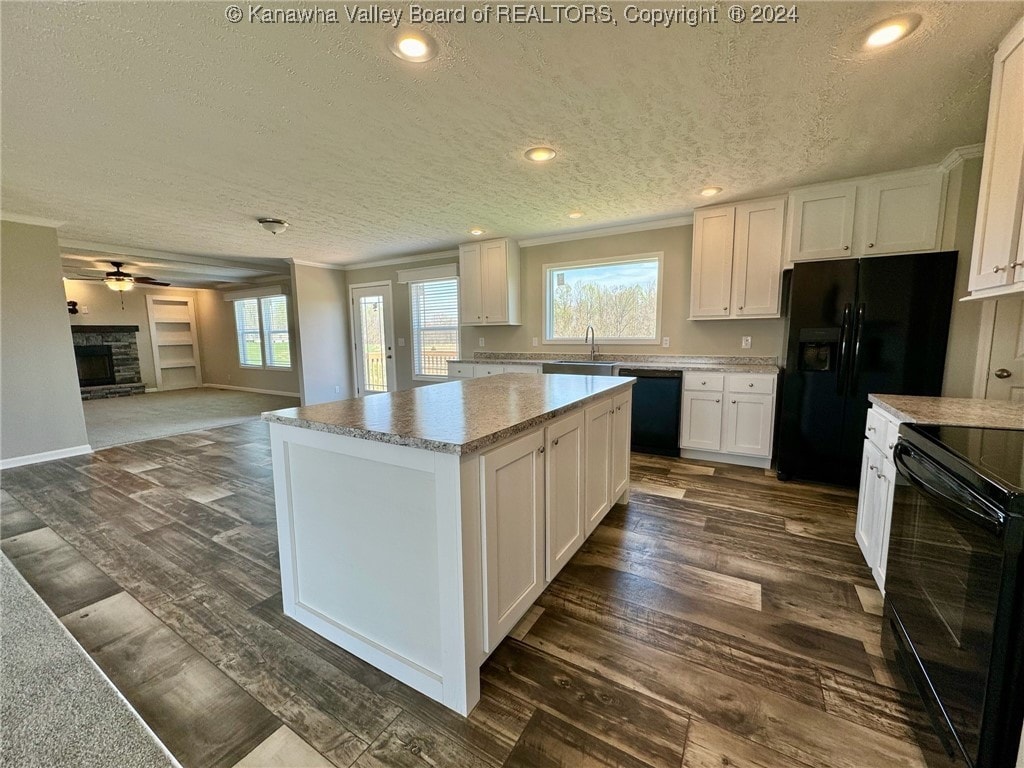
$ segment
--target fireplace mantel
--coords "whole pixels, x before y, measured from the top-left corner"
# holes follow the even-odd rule
[[[127,333],[135,333],[139,331],[139,326],[135,325],[72,325],[71,330],[73,334],[89,333],[94,334]]]

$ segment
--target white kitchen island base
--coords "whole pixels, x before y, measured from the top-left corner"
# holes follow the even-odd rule
[[[566,406],[566,388],[584,383],[562,382],[559,404],[512,415],[517,423],[500,427],[493,442],[474,437],[452,447],[473,449],[471,453],[444,452],[446,445],[421,430],[411,435],[376,432],[426,448],[327,431],[334,421],[315,422],[318,406],[269,414],[285,614],[390,675],[466,716],[479,700],[479,667],[617,500],[628,495],[629,397],[633,379],[510,374],[492,378],[489,393],[507,377],[521,387],[543,386],[545,379],[582,379],[591,382]],[[471,381],[437,385],[456,388],[450,395],[469,398],[484,387]]]

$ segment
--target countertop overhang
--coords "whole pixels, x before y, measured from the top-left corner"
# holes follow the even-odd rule
[[[479,378],[452,381],[398,392],[373,394],[360,398],[262,413],[265,421],[350,437],[458,455],[471,454],[507,438],[529,430],[562,414],[607,396],[626,391],[636,380],[631,377],[590,376],[559,374],[508,373]]]
[[[869,394],[869,401],[901,422],[948,426],[958,426],[988,428],[1024,429],[1024,404],[1005,401],[964,398],[930,397],[881,394]]]

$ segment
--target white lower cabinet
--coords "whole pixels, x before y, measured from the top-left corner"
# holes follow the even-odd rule
[[[856,540],[879,588],[884,593],[884,588],[894,489],[899,477],[891,456],[898,432],[898,423],[879,409],[873,407],[868,412],[858,498],[856,529]]]
[[[585,538],[584,525],[584,411],[580,410],[557,420],[545,428],[546,444],[545,476],[546,538],[546,578],[551,581],[582,544]]]
[[[484,651],[490,653],[511,630],[561,568],[571,559],[617,499],[628,490],[631,396],[628,391],[574,411],[480,455],[480,496],[484,566]]]
[[[769,374],[703,374],[687,372],[684,377],[684,387],[680,429],[680,447],[685,457],[730,461],[758,466],[768,466],[772,451],[775,405],[775,388],[776,376]]]
[[[459,361],[451,361],[447,362],[448,370],[448,380],[455,380],[496,375],[502,373],[541,373],[542,364],[530,363],[504,363],[500,362],[486,363],[471,363]]]

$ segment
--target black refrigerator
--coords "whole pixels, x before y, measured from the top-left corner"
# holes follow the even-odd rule
[[[957,261],[956,251],[795,264],[791,280],[788,319],[787,349],[779,421],[777,468],[779,479],[799,478],[855,486],[859,477],[869,393],[938,396],[941,391]]]

